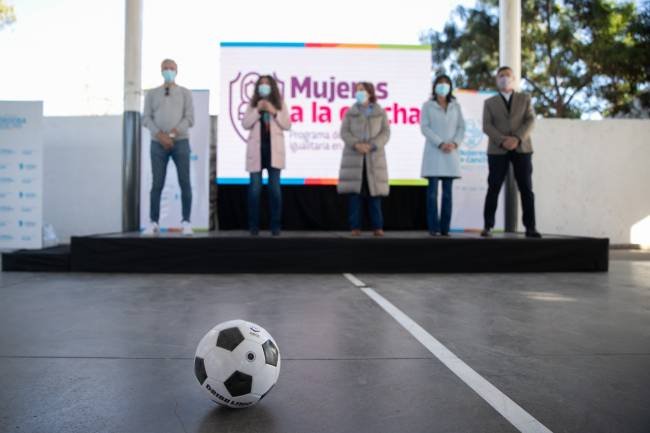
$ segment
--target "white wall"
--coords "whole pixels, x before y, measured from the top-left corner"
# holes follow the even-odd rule
[[[535,151],[533,159],[538,229],[545,233],[609,237],[614,244],[630,243],[630,227],[650,214],[650,120],[612,120],[594,121],[539,119],[533,135]],[[121,144],[122,116],[104,116],[99,117],[45,117],[44,122],[44,221],[53,224],[63,242],[71,236],[121,231]]]
[[[612,244],[630,244],[630,227],[650,214],[650,120],[612,120],[590,121],[559,119],[539,119],[533,135],[534,157],[533,187],[536,195],[536,212],[538,228],[542,233],[549,233],[609,237]]]
[[[121,231],[121,175],[122,153],[122,116],[96,116],[94,117],[45,117],[44,122],[44,211],[43,215],[44,223],[52,224],[62,242],[68,242],[70,235],[83,235]]]

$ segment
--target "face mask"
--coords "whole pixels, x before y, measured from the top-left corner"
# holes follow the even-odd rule
[[[173,82],[176,76],[177,72],[174,70],[169,69],[165,69],[162,71],[162,75],[166,83],[167,82]]]
[[[368,95],[366,91],[364,90],[358,90],[360,91],[356,91],[355,96],[356,101],[361,104],[364,104],[368,99]]]
[[[435,86],[435,91],[436,95],[442,96],[446,96],[449,94],[451,87],[449,84],[445,83],[440,83]]]
[[[497,85],[500,90],[504,90],[508,88],[512,82],[512,78],[508,76],[502,76],[497,78]]]
[[[269,96],[271,93],[271,86],[267,84],[260,84],[258,87],[258,92],[260,96],[265,97]]]

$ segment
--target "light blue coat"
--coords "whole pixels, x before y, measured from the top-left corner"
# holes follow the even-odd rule
[[[442,143],[456,143],[459,147],[464,137],[465,129],[465,124],[460,105],[456,100],[452,100],[448,105],[446,112],[435,100],[429,100],[423,105],[421,113],[421,132],[426,137],[423,156],[421,173],[421,177],[447,177],[460,178],[460,164],[458,148],[449,153],[443,152],[438,146]]]

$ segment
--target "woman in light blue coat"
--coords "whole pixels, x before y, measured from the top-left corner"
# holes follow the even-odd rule
[[[464,138],[465,124],[460,105],[452,95],[452,86],[451,79],[446,75],[440,75],[434,80],[432,98],[424,104],[421,114],[421,132],[426,138],[422,164],[421,176],[428,179],[427,196],[427,222],[429,233],[433,236],[439,235],[449,236],[452,209],[452,184],[453,180],[460,177],[460,162],[458,152],[458,148]],[[438,216],[438,181],[442,182],[441,212]]]

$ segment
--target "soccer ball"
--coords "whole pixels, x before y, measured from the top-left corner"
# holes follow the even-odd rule
[[[221,405],[233,408],[244,408],[254,405],[265,396],[276,383],[279,375],[281,361],[278,347],[271,335],[259,325],[242,320],[234,320],[219,324],[209,331],[201,340],[198,345],[195,358],[195,375],[204,390],[213,401]]]

